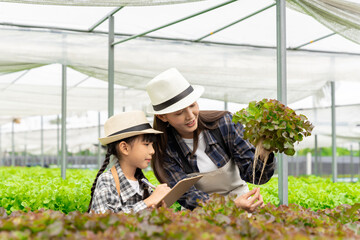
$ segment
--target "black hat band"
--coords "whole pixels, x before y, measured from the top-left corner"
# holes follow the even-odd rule
[[[150,124],[149,123],[146,123],[142,124],[128,128],[122,130],[114,133],[110,134],[108,137],[124,133],[129,132],[140,131],[150,129],[152,128]]]
[[[153,109],[156,111],[159,111],[164,109],[172,105],[189,95],[194,90],[192,86],[190,85],[189,87],[179,94],[172,98],[162,103],[157,105],[153,105]]]

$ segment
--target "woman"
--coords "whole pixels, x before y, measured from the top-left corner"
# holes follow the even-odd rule
[[[205,202],[211,193],[218,193],[223,195],[236,194],[235,204],[239,207],[251,212],[264,203],[258,187],[249,192],[246,182],[252,181],[254,148],[248,141],[243,140],[243,125],[232,123],[232,117],[230,113],[225,111],[200,111],[197,102],[204,91],[203,86],[191,86],[176,68],[172,68],[158,75],[147,84],[147,92],[151,100],[151,104],[146,111],[155,115],[153,128],[163,132],[155,145],[155,152],[153,156],[152,167],[157,178],[163,183],[168,183],[171,188],[183,178],[201,173],[202,179],[177,201],[185,208],[192,209],[197,206],[197,198]],[[275,165],[274,154],[271,153],[260,184],[266,183],[273,176]],[[258,182],[263,163],[260,158],[256,167],[256,182]]]

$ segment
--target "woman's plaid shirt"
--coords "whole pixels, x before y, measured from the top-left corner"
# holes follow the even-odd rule
[[[135,212],[140,211],[148,207],[143,201],[143,197],[136,192],[132,187],[124,175],[122,170],[118,161],[117,161],[115,165],[119,177],[120,187],[120,196],[118,194],[113,176],[110,170],[107,171],[101,174],[98,179],[95,190],[91,206],[91,213],[104,213],[110,210],[111,211],[116,213],[122,211],[126,213]],[[149,195],[153,192],[149,187]],[[147,190],[141,189],[143,191]]]
[[[240,124],[234,124],[232,121],[232,115],[229,113],[219,119],[219,128],[225,143],[231,150],[235,162],[239,168],[241,177],[245,182],[252,182],[253,162],[255,148],[247,141],[243,139],[243,126]],[[186,178],[181,158],[180,158],[172,141],[173,138],[168,138],[168,145],[166,150],[167,156],[164,160],[164,169],[168,176],[169,186],[172,187],[179,181]],[[210,130],[204,129],[204,137],[206,144],[206,148],[205,152],[218,168],[223,167],[230,159],[226,152],[217,141]],[[190,190],[181,197],[178,201],[184,208],[192,209],[197,206],[197,198],[204,201],[209,198],[208,194],[198,190],[193,185]],[[176,131],[173,128],[172,131],[184,155],[189,162],[193,172],[199,172],[196,159],[196,153],[191,158],[191,152],[187,145]],[[260,185],[269,181],[274,172],[275,166],[274,154],[271,152],[263,174]],[[257,161],[255,176],[255,183],[258,183],[263,163],[262,161]]]

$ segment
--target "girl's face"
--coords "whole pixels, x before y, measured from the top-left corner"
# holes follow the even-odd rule
[[[148,141],[143,140],[143,137],[138,137],[130,144],[128,144],[129,150],[128,154],[129,164],[136,168],[144,169],[148,167],[150,163],[152,156],[155,152],[153,147],[153,143]]]
[[[198,125],[198,121],[199,109],[197,102],[194,102],[194,103],[187,107],[178,111],[172,113],[160,115],[157,116],[164,122],[169,122],[170,125],[174,127],[181,136],[181,137],[190,139],[193,138],[193,132],[197,129]]]

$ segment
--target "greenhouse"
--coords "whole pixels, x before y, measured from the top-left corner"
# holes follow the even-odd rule
[[[2,0],[0,4],[0,167],[2,178],[0,188],[0,239],[84,238],[169,239],[239,239],[243,238],[264,239],[280,238],[309,239],[360,239],[360,96],[360,3],[355,0],[256,0],[232,0],[228,1],[206,0],[107,0],[103,1],[13,0]],[[201,110],[225,110],[235,113],[253,101],[275,98],[300,114],[305,115],[314,127],[311,134],[295,145],[296,153],[292,156],[276,154],[277,164],[274,177],[264,185],[259,185],[266,205],[250,215],[228,203],[228,199],[217,195],[211,196],[212,201],[192,211],[185,210],[177,203],[169,208],[160,208],[133,214],[90,215],[86,213],[90,198],[90,188],[98,170],[103,163],[106,153],[98,139],[104,136],[104,124],[109,117],[118,113],[136,110],[145,111],[150,102],[145,85],[158,74],[175,66],[192,85],[201,85],[206,89],[198,101]],[[160,184],[149,166],[144,174],[155,185]],[[154,116],[150,114],[146,116],[151,124]],[[249,184],[250,190],[259,186]],[[30,224],[35,217],[39,223]]]

